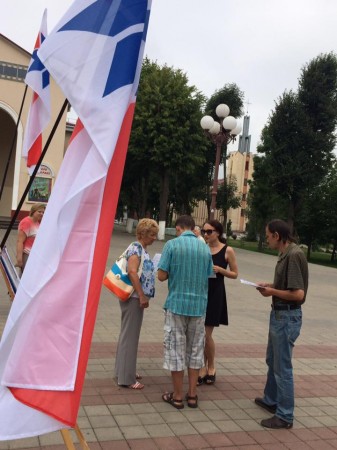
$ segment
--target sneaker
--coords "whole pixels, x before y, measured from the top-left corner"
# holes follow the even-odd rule
[[[255,398],[255,403],[262,408],[273,414],[275,414],[277,408],[276,405],[269,405],[264,402],[262,398]]]
[[[262,426],[267,428],[274,429],[289,429],[293,427],[293,423],[291,423],[287,422],[280,418],[276,416],[274,416],[268,419],[265,419],[260,422]]]

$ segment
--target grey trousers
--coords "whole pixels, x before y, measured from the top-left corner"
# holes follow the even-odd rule
[[[115,374],[119,385],[130,385],[136,383],[136,370],[138,346],[141,328],[143,319],[144,309],[139,307],[139,298],[131,297],[130,299],[124,302],[120,301],[121,315],[121,327],[116,354],[115,367]]]

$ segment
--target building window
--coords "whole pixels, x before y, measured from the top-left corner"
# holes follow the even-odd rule
[[[27,71],[27,67],[19,65],[7,63],[7,62],[0,61],[0,78],[5,79],[14,80],[12,81],[24,82]]]
[[[246,201],[247,194],[243,194],[242,197],[242,201]]]
[[[244,181],[244,186],[247,186],[248,182],[247,178],[245,178]]]
[[[249,169],[249,161],[246,161],[245,166],[245,170],[248,171]]]
[[[244,217],[245,215],[245,209],[241,209],[241,217]]]

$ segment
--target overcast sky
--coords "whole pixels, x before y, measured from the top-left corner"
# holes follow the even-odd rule
[[[245,101],[249,101],[250,131],[252,138],[251,151],[255,151],[262,130],[274,105],[274,101],[286,90],[296,90],[301,68],[320,53],[337,52],[337,0],[153,0],[145,53],[150,59],[182,70],[187,74],[189,81],[208,97],[227,83],[236,83],[245,95]],[[71,0],[2,0],[0,12],[0,32],[19,45],[31,52],[33,48],[44,8],[48,8],[48,30],[52,29],[71,3]]]

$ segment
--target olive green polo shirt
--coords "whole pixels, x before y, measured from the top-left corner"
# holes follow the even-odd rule
[[[284,253],[279,254],[278,260],[276,265],[273,285],[275,289],[284,290],[295,290],[300,289],[304,291],[304,297],[303,301],[293,303],[300,304],[304,303],[306,297],[308,286],[308,264],[305,255],[299,246],[294,243],[290,243]],[[273,304],[280,302],[290,304],[276,296],[272,296]]]

